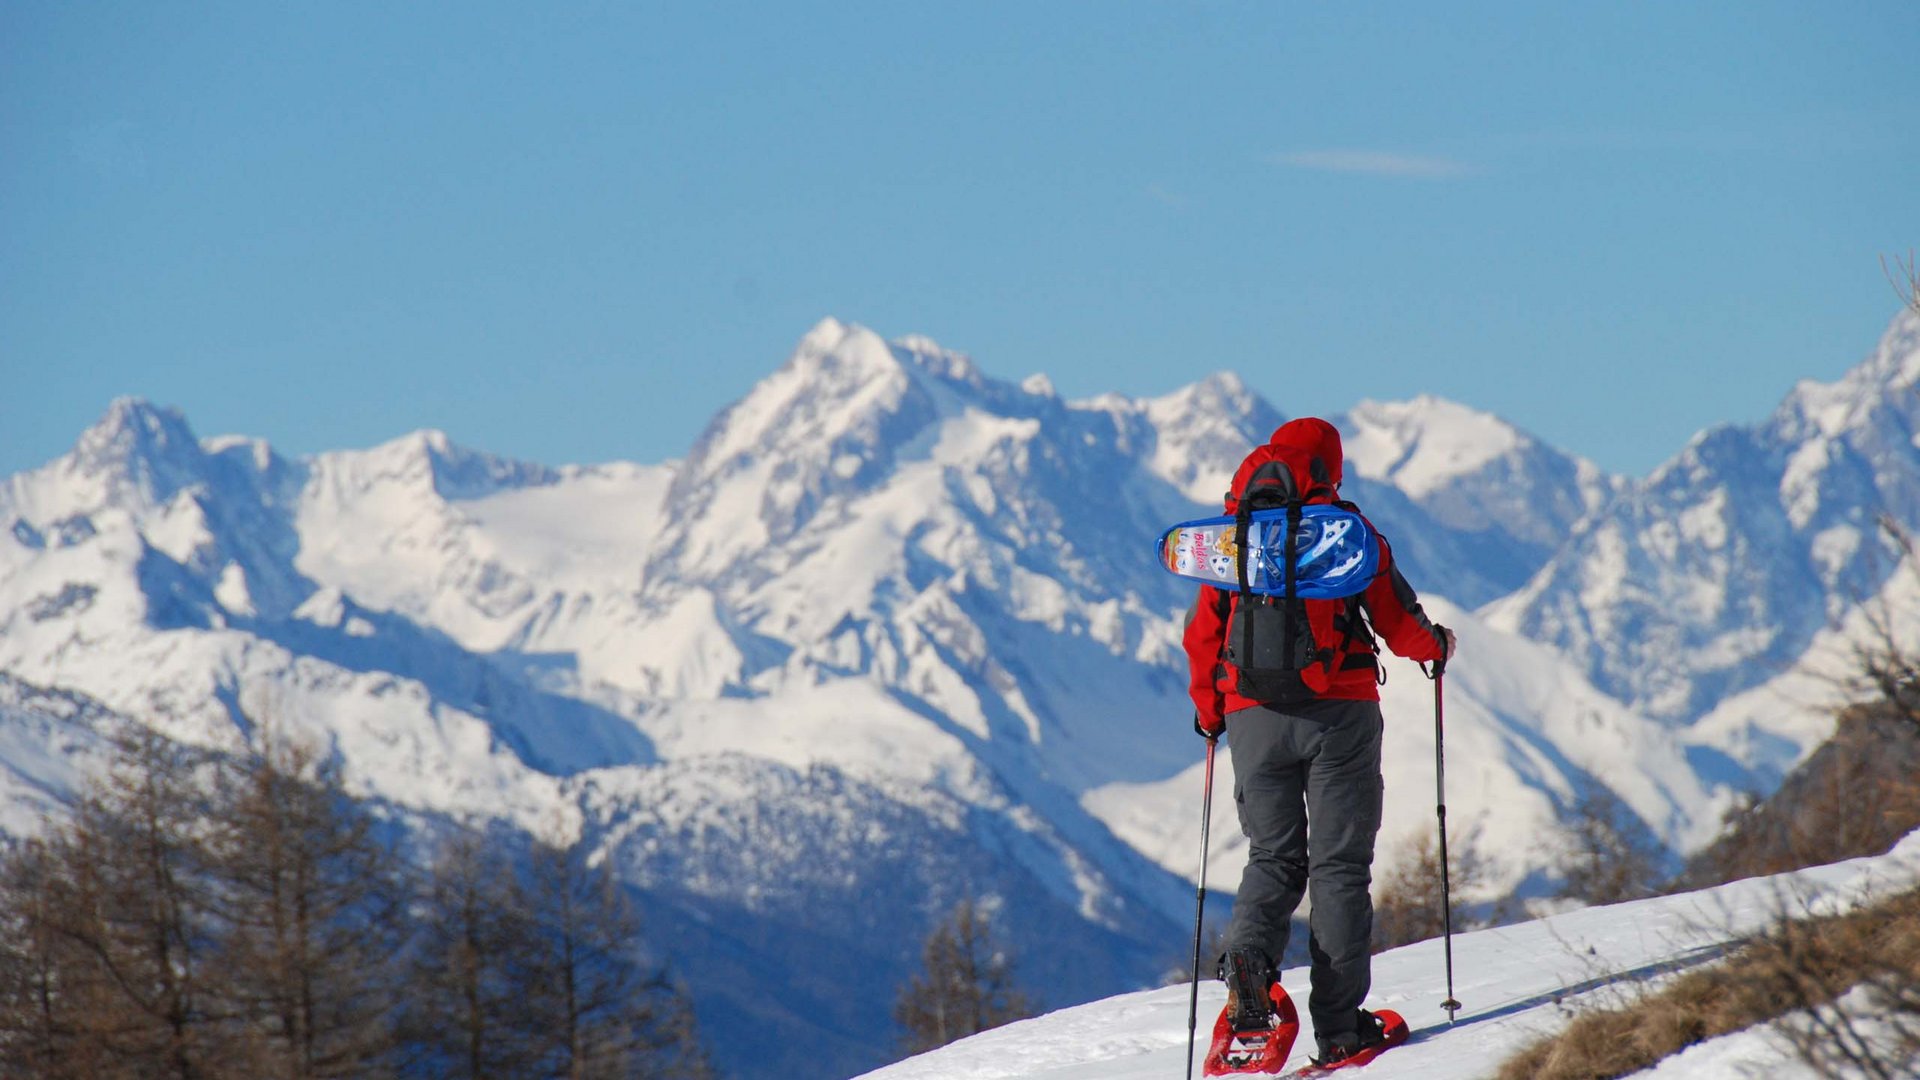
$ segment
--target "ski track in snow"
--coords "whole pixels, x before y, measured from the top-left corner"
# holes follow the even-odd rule
[[[1920,831],[1886,854],[1682,895],[1577,911],[1533,922],[1457,935],[1454,939],[1455,993],[1465,1007],[1451,1027],[1439,1005],[1446,989],[1442,941],[1427,941],[1376,955],[1368,1007],[1400,1010],[1414,1030],[1410,1041],[1352,1075],[1365,1080],[1477,1080],[1495,1075],[1503,1061],[1538,1036],[1560,1029],[1577,1010],[1624,1004],[1664,978],[1718,958],[1730,942],[1770,922],[1779,910],[1835,913],[1866,899],[1920,886]],[[1189,984],[1124,995],[1011,1024],[864,1075],[866,1080],[1162,1080],[1185,1076]],[[1733,1080],[1752,1076],[1757,1066],[1770,1078],[1814,1076],[1794,1059],[1769,1025],[1703,1042],[1637,1075],[1672,1080]],[[1306,1065],[1315,1045],[1306,1012],[1307,969],[1287,970],[1282,982],[1301,1007],[1303,1029],[1286,1066],[1290,1072]],[[1197,1077],[1211,1023],[1225,1003],[1222,983],[1202,982],[1194,1073]]]

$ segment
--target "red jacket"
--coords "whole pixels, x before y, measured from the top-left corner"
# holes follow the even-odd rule
[[[1393,564],[1390,548],[1382,537],[1378,575],[1359,596],[1346,600],[1304,600],[1316,644],[1332,652],[1325,671],[1315,673],[1316,681],[1325,680],[1318,697],[1348,700],[1379,700],[1376,634],[1397,655],[1423,663],[1441,659],[1443,647],[1414,592]],[[1239,672],[1223,655],[1227,630],[1239,593],[1202,585],[1190,614],[1183,639],[1190,666],[1190,691],[1200,728],[1221,731],[1227,713],[1261,704],[1238,693]],[[1282,425],[1266,444],[1252,451],[1238,469],[1226,501],[1226,513],[1234,513],[1250,479],[1274,472],[1260,467],[1278,461],[1291,475],[1296,489],[1310,502],[1331,502],[1341,480],[1343,459],[1338,431],[1323,419],[1301,418]]]

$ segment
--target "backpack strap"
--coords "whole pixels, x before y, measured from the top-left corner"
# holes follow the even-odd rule
[[[1214,589],[1219,598],[1215,602],[1215,615],[1223,629],[1216,655],[1213,677],[1216,684],[1226,675],[1226,653],[1229,642],[1229,630],[1234,594],[1224,589]]]
[[[1347,599],[1346,621],[1340,651],[1346,655],[1353,638],[1358,636],[1364,639],[1367,645],[1366,660],[1375,668],[1377,684],[1384,685],[1386,681],[1386,666],[1380,663],[1378,657],[1380,649],[1377,637],[1367,623],[1361,593]],[[1336,499],[1332,504],[1342,510],[1359,514],[1360,508],[1351,501]],[[1384,550],[1388,547],[1385,538],[1375,529],[1376,540]],[[1353,656],[1349,655],[1341,661],[1342,670],[1346,670]],[[1353,667],[1368,666],[1362,663]]]
[[[1235,496],[1235,558],[1239,600],[1243,607],[1251,601],[1248,566],[1250,519],[1255,509],[1283,505],[1292,508],[1287,539],[1287,599],[1292,600],[1295,550],[1293,533],[1300,501],[1292,472],[1284,460],[1268,458],[1255,467]],[[1238,644],[1241,656],[1253,656],[1253,619],[1247,618],[1240,621],[1242,639]],[[1283,614],[1283,644],[1291,638],[1291,603]]]
[[[1289,647],[1293,639],[1294,628],[1293,624],[1297,589],[1298,528],[1302,517],[1302,503],[1296,498],[1287,503],[1286,533],[1283,546],[1284,558],[1283,582],[1284,586],[1282,616],[1282,647]]]
[[[1345,609],[1340,617],[1342,634],[1340,642],[1333,652],[1333,658],[1338,660],[1340,670],[1350,670],[1369,666],[1378,668],[1376,656],[1377,644],[1373,634],[1366,624],[1361,603],[1357,595],[1344,600]],[[1367,644],[1364,652],[1355,652],[1352,647],[1357,639]],[[1364,663],[1354,663],[1361,659]]]
[[[1239,604],[1243,612],[1251,601],[1251,592],[1249,584],[1248,558],[1250,521],[1252,510],[1252,499],[1243,495],[1238,501],[1235,519],[1235,558]],[[1237,643],[1239,655],[1243,657],[1253,656],[1253,618],[1243,617],[1236,622],[1229,621],[1229,634],[1235,624],[1239,627],[1242,640]]]

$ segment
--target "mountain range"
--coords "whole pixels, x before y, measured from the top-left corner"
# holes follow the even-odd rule
[[[1289,415],[1225,372],[1157,398],[1062,399],[1045,378],[995,380],[962,353],[828,319],[807,332],[786,362],[713,420],[682,460],[559,467],[499,458],[424,430],[371,449],[288,458],[254,437],[199,437],[179,411],[123,398],[58,460],[0,482],[0,821],[21,834],[84,775],[105,717],[127,717],[195,745],[232,746],[266,723],[329,747],[353,790],[410,816],[501,824],[593,846],[641,896],[655,938],[689,982],[711,1029],[751,1023],[770,1045],[737,1075],[846,1076],[891,1058],[891,986],[865,972],[911,970],[929,925],[963,895],[990,899],[1037,1000],[1061,1006],[1151,982],[1182,951],[1198,860],[1200,777],[1178,637],[1190,591],[1157,567],[1151,541],[1169,522],[1214,513],[1238,459]],[[1343,494],[1367,509],[1435,617],[1458,631],[1463,652],[1446,677],[1449,812],[1501,861],[1491,887],[1537,894],[1551,883],[1542,838],[1585,791],[1612,790],[1676,853],[1707,844],[1740,794],[1766,791],[1830,729],[1831,686],[1805,673],[1809,655],[1841,657],[1864,612],[1909,589],[1881,520],[1920,528],[1920,318],[1903,314],[1869,357],[1836,383],[1799,385],[1767,421],[1706,431],[1648,478],[1616,477],[1482,411],[1431,397],[1361,404],[1339,418],[1349,461]],[[1432,823],[1433,689],[1413,664],[1388,662],[1385,854]],[[1208,853],[1211,883],[1231,887],[1244,849],[1225,827]],[[1216,801],[1230,823],[1230,777]]]

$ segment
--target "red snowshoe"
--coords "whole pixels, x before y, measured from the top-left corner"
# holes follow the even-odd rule
[[[1280,1073],[1298,1035],[1299,1023],[1297,1012],[1290,998],[1277,981],[1269,987],[1274,1010],[1265,1026],[1237,1031],[1232,1023],[1231,1008],[1223,1010],[1215,1026],[1212,1044],[1202,1070],[1206,1076],[1251,1073]]]
[[[1234,950],[1223,960],[1222,975],[1228,985],[1228,1003],[1215,1024],[1211,1046],[1202,1070],[1206,1076],[1253,1073],[1280,1073],[1300,1030],[1297,1010],[1281,984],[1274,978],[1266,963],[1249,950]]]
[[[1409,1034],[1408,1024],[1401,1015],[1392,1010],[1382,1009],[1372,1014],[1379,1025],[1377,1038],[1366,1039],[1359,1048],[1326,1063],[1316,1062],[1301,1070],[1298,1075],[1303,1078],[1320,1076],[1333,1071],[1366,1065],[1386,1051],[1407,1041]]]

